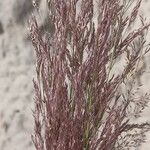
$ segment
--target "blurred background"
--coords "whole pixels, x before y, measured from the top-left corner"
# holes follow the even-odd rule
[[[35,1],[39,10],[40,16],[34,8],[31,0],[0,0],[0,150],[34,150],[34,148],[31,139],[31,134],[33,131],[33,124],[32,109],[34,108],[32,80],[35,74],[35,58],[33,48],[30,41],[28,33],[29,33],[29,19],[33,14],[37,14],[42,32],[47,31],[52,31],[48,23],[46,3],[46,0],[37,0]],[[150,93],[150,55],[148,54],[144,59],[144,65],[145,72],[139,79],[143,84],[142,91]],[[150,0],[143,0],[142,6],[140,11],[147,19],[147,21],[150,20]],[[150,133],[147,133],[147,139],[146,143],[141,146],[138,150],[150,150]],[[149,106],[144,112],[141,121],[150,121],[150,103]],[[150,43],[150,36],[149,32],[147,38]]]

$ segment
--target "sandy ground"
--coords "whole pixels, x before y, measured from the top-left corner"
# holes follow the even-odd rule
[[[27,21],[29,13],[30,15],[33,8],[31,4],[30,0],[0,0],[0,150],[34,150],[31,140],[30,136],[32,132],[33,124],[32,116],[33,100],[33,92],[32,81],[34,74],[34,56],[33,52],[32,47],[27,37],[28,27]],[[150,92],[150,77],[149,70],[150,58],[149,54],[146,59],[147,63],[146,71],[147,71],[141,79],[144,84],[143,89],[145,91]],[[146,17],[150,20],[149,13],[150,15],[150,0],[145,0],[142,6],[142,10]],[[147,133],[147,142],[141,146],[138,150],[150,150],[150,133]],[[147,108],[143,114],[142,120],[150,120],[150,104],[148,109]],[[44,2],[42,2],[40,6],[42,12],[44,9]]]

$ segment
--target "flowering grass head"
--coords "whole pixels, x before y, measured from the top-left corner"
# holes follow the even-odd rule
[[[35,50],[36,58],[36,77],[33,81],[35,93],[35,104],[34,117],[35,125],[34,127],[35,131],[32,137],[36,150],[118,150],[122,149],[125,150],[130,148],[139,146],[144,140],[144,134],[149,128],[149,123],[146,122],[139,124],[132,123],[132,117],[139,117],[143,110],[146,106],[149,98],[147,94],[135,98],[135,75],[137,68],[135,67],[140,60],[141,56],[145,55],[149,51],[149,47],[146,45],[145,34],[150,24],[145,24],[141,16],[141,27],[133,31],[129,32],[133,24],[138,17],[138,10],[142,0],[136,1],[136,4],[126,1],[116,0],[88,0],[48,0],[47,3],[49,10],[49,18],[50,24],[53,24],[54,28],[53,34],[48,38],[41,36],[37,20],[34,16],[31,21],[30,34],[33,46]],[[113,70],[118,62],[119,58],[123,58],[125,62],[122,71]],[[136,5],[129,15],[127,12],[131,5]],[[134,76],[130,81],[129,76]]]

